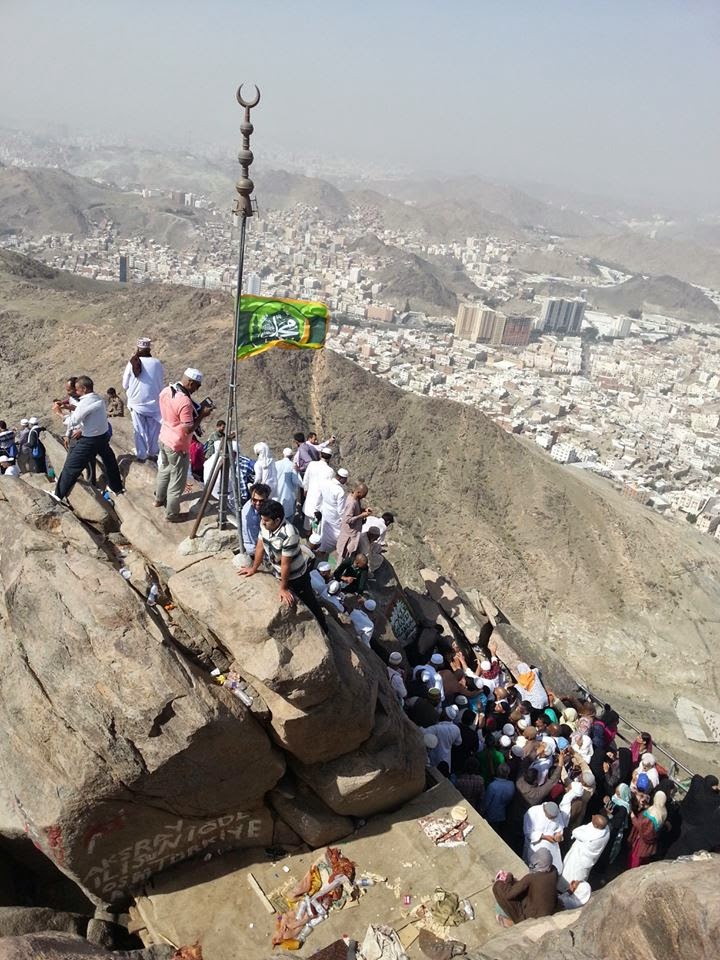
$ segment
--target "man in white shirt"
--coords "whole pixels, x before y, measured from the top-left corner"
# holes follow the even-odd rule
[[[20,477],[20,471],[16,464],[14,459],[6,455],[2,455],[0,458],[0,474],[5,477]]]
[[[335,549],[339,535],[343,512],[348,493],[347,494],[348,471],[344,468],[339,468],[336,475],[321,482],[319,491],[320,497],[316,508],[322,513],[321,540],[319,552],[327,556]]]
[[[64,420],[66,427],[71,431],[80,429],[83,433],[69,452],[63,469],[58,480],[55,492],[56,499],[65,500],[84,469],[99,456],[103,464],[109,488],[118,495],[123,492],[122,481],[115,456],[109,442],[107,413],[104,398],[94,392],[94,382],[87,376],[77,377],[76,389],[79,399],[77,404]]]
[[[389,656],[389,663],[387,669],[388,677],[391,686],[401,705],[403,704],[407,696],[407,689],[403,673],[401,667],[403,659],[402,654],[398,651],[392,651]]]
[[[368,614],[374,612],[376,608],[376,603],[371,597],[364,600],[358,598],[356,607],[350,611],[350,619],[357,638],[369,649],[375,626],[374,622]]]
[[[378,545],[384,548],[386,534],[390,525],[394,523],[394,515],[389,512],[384,512],[381,517],[372,516],[368,516],[364,522],[361,530],[366,533],[372,528],[376,528],[379,532]]]
[[[426,727],[423,731],[425,735],[432,734],[437,738],[437,745],[429,751],[430,763],[448,776],[452,771],[452,762],[451,758],[453,746],[460,746],[462,742],[462,735],[460,729],[453,721],[441,721],[436,724]]]
[[[329,448],[321,448],[319,460],[308,463],[302,480],[305,497],[303,504],[303,511],[305,518],[305,529],[309,530],[315,513],[319,508],[321,484],[335,475],[334,471],[329,462],[333,451]]]
[[[319,600],[323,601],[335,608],[339,612],[344,612],[344,608],[340,599],[329,590],[334,583],[337,587],[336,594],[340,591],[340,584],[332,579],[332,570],[329,563],[323,561],[310,571],[310,576],[311,584],[315,593]]]
[[[127,364],[123,376],[122,385],[127,395],[127,404],[131,414],[134,434],[135,450],[137,458],[142,463],[148,458],[156,460],[159,452],[159,435],[161,427],[159,396],[164,386],[164,373],[162,363],[151,355],[151,339],[142,337],[137,340],[136,349]]]

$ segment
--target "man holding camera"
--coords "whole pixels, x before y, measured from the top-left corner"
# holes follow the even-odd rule
[[[192,434],[215,407],[208,398],[199,405],[194,404],[191,397],[201,386],[203,374],[195,368],[188,368],[179,382],[168,386],[160,392],[159,401],[162,424],[159,436],[158,476],[155,493],[155,507],[165,506],[166,518],[169,522],[179,522],[186,519],[188,514],[180,514],[180,499],[185,487],[189,466],[189,453]]]

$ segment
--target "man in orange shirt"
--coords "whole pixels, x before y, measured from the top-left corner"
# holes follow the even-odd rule
[[[186,484],[189,465],[189,453],[192,434],[205,417],[213,410],[213,406],[204,400],[197,410],[190,396],[200,388],[204,376],[196,368],[188,368],[179,382],[168,386],[160,392],[159,400],[162,425],[159,436],[158,476],[155,493],[155,506],[165,506],[168,522],[178,522],[186,518],[187,514],[180,515],[180,499]]]

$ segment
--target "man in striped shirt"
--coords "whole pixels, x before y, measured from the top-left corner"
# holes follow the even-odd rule
[[[292,608],[298,599],[302,600],[325,630],[325,615],[313,591],[308,568],[308,559],[301,549],[299,536],[294,526],[286,520],[282,504],[275,500],[268,500],[260,509],[261,526],[252,566],[241,568],[239,574],[248,577],[258,572],[265,555],[280,581],[280,600]]]

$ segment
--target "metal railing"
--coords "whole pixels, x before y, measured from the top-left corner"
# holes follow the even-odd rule
[[[668,776],[680,791],[687,792],[688,788],[687,777],[683,780],[679,779],[679,770],[684,771],[690,779],[696,774],[667,750],[661,746],[653,739],[653,754],[659,753],[671,762],[668,768]],[[578,682],[578,690],[582,691],[590,700],[603,706],[607,701],[600,698],[593,694],[585,684]],[[618,713],[619,721],[637,734],[644,732],[630,721]],[[618,731],[618,737],[627,743],[632,743],[630,739]]]

